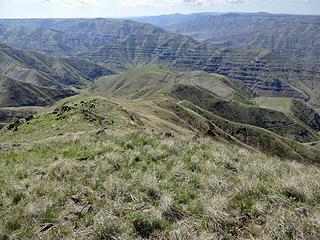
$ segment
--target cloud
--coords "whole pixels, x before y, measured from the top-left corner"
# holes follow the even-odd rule
[[[126,6],[159,6],[162,5],[158,2],[160,1],[151,0],[121,0],[120,3],[121,5]]]
[[[211,5],[220,4],[237,3],[242,3],[246,1],[244,0],[183,0],[184,3],[192,4],[197,5],[202,5],[206,4]]]
[[[48,3],[57,4],[65,6],[73,6],[75,7],[80,6],[97,5],[104,4],[102,3],[107,1],[103,0],[2,0],[4,2],[13,2],[29,4],[33,4]],[[2,1],[0,0],[0,2]]]
[[[136,7],[140,6],[155,7],[167,6],[184,5],[182,4],[189,5],[193,5],[197,6],[202,5],[223,5],[238,4],[246,2],[252,2],[252,3],[261,1],[265,1],[271,3],[281,2],[283,0],[0,0],[0,2],[14,2],[36,4],[43,3],[47,3],[58,4],[64,6],[78,7],[85,6],[97,6],[107,4],[112,4],[124,6],[131,6]],[[286,0],[293,3],[299,3],[297,2],[306,3],[311,3],[320,2],[320,0]]]
[[[243,2],[246,0],[2,0],[2,1],[6,2],[5,1],[9,2],[11,1],[23,3],[46,3],[44,2],[50,3],[68,5],[76,5],[81,6],[90,5],[94,5],[106,3],[114,3],[112,2],[119,3],[125,6],[157,6],[171,4],[169,5],[180,4],[192,4],[197,5],[210,4],[210,5],[214,4],[235,3]]]
[[[186,4],[193,5],[208,5],[237,3],[241,3],[245,1],[246,0],[119,0],[122,6],[152,6],[154,7],[168,5]]]

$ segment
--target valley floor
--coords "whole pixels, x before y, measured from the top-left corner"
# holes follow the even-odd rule
[[[120,102],[99,98],[76,98],[57,105],[50,112],[41,114],[17,127],[16,131],[10,131],[5,128],[1,130],[0,175],[0,239],[212,239],[320,239],[320,169],[317,165],[281,160],[212,139],[187,130],[175,129],[168,123],[159,122],[152,127],[151,123],[156,117],[134,113]]]

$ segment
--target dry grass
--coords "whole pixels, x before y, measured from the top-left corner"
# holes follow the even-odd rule
[[[1,206],[0,210],[2,238],[10,237],[14,239],[36,238],[49,239],[65,238],[70,239],[137,239],[141,238],[160,239],[248,239],[252,238],[265,239],[319,239],[320,225],[319,218],[320,176],[319,167],[292,162],[287,162],[252,153],[237,147],[224,145],[207,138],[181,137],[167,137],[154,133],[127,133],[110,130],[97,139],[94,132],[68,142],[57,142],[35,143],[33,147],[12,149],[1,154]]]
[[[110,101],[90,100],[82,105],[92,109],[89,115],[79,104],[82,100],[78,99],[77,106],[64,113],[45,113],[24,124],[15,133],[2,129],[0,160],[0,239],[183,239],[320,239],[320,233],[320,170],[319,166],[281,160],[245,150],[239,147],[222,143],[185,131],[180,135],[180,126],[175,133],[173,124],[168,124],[160,121],[156,123],[156,115],[131,115],[130,106],[126,109]]]

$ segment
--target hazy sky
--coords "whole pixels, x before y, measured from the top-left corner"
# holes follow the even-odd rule
[[[0,0],[0,18],[24,18],[79,17],[121,17],[164,14],[175,13],[208,12],[261,12],[286,13],[311,14],[320,14],[320,0]]]

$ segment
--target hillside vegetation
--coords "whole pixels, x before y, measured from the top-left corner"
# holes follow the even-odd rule
[[[236,100],[249,103],[249,93],[246,92],[246,88],[242,83],[218,74],[209,74],[202,71],[187,72],[177,71],[158,65],[147,65],[126,72],[110,76],[102,77],[94,81],[92,88],[98,91],[111,94],[117,96],[125,96],[131,99],[154,99],[160,96],[164,96],[167,97],[171,85],[178,84],[183,84],[199,86],[223,98],[231,100]]]
[[[30,117],[41,111],[43,109],[40,107],[10,107],[8,108],[0,108],[0,128],[4,127],[7,123],[12,122],[13,122],[17,119],[29,118]]]
[[[0,168],[1,194],[0,215],[5,220],[0,223],[1,238],[19,239],[33,238],[110,239],[124,238],[131,239],[197,239],[220,238],[228,239],[247,238],[278,239],[319,239],[319,188],[316,180],[320,177],[318,165],[311,165],[274,158],[227,142],[217,135],[206,135],[177,123],[185,124],[177,115],[171,114],[173,121],[167,121],[161,118],[165,111],[151,105],[100,96],[81,95],[64,100],[53,106],[46,112],[36,115],[31,119],[20,122],[15,131],[5,128],[0,132],[1,136]]]
[[[167,68],[154,65],[150,65],[113,76],[97,79],[92,86],[93,89],[100,92],[111,94],[118,97],[123,97],[142,101],[149,100],[156,100],[160,98],[169,99],[177,102],[182,101],[187,101],[194,104],[199,107],[225,119],[234,122],[255,126],[266,129],[282,136],[302,142],[310,142],[315,141],[320,138],[317,133],[320,129],[317,125],[320,116],[303,104],[302,103],[296,108],[298,111],[292,115],[287,112],[255,106],[241,82],[219,75],[200,72],[179,72],[173,71]],[[300,117],[305,114],[306,119]],[[298,113],[300,108],[301,110],[300,114]],[[310,121],[306,121],[307,117]]]

